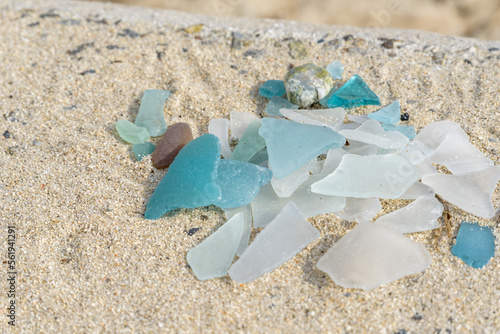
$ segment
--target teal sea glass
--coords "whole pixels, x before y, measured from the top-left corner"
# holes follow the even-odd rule
[[[327,104],[328,108],[334,108],[338,107],[349,108],[368,105],[380,105],[380,98],[373,92],[359,75],[355,75],[350,79],[328,99]]]
[[[210,205],[219,200],[221,196],[221,187],[216,183],[218,169],[220,161],[221,150],[219,141],[217,137],[211,134],[206,134],[191,141],[182,148],[170,166],[168,171],[155,190],[147,204],[145,215],[145,219],[158,219],[166,213],[177,208],[193,208]]]
[[[466,264],[475,268],[481,268],[487,264],[494,255],[495,249],[495,238],[490,227],[481,226],[476,223],[462,222],[456,239],[456,243],[452,248],[451,253],[463,260]]]
[[[267,118],[261,120],[262,126],[258,132],[266,141],[270,167],[273,173],[278,178],[283,178],[301,167],[327,150],[340,147],[345,144],[345,138],[332,129],[327,127],[299,123],[283,119]]]
[[[116,124],[116,128],[118,133],[122,139],[129,143],[136,144],[143,143],[149,139],[150,135],[146,128],[138,126],[129,121],[125,120],[119,120]]]
[[[416,132],[414,127],[410,125],[396,124],[398,125],[386,124],[382,124],[382,128],[387,131],[397,131],[401,133],[407,137],[411,140],[415,138],[416,136]]]
[[[382,123],[389,124],[395,124],[399,123],[401,115],[401,111],[400,104],[398,100],[397,100],[385,107],[375,112],[368,114],[367,117],[378,121]]]
[[[164,117],[164,105],[171,93],[167,90],[146,90],[143,94],[139,110],[135,122],[137,126],[145,127],[153,138],[154,137],[160,136],[166,131],[167,127]]]
[[[281,97],[286,93],[283,80],[268,80],[263,83],[259,89],[259,95],[260,95],[269,99],[270,99],[275,96]]]
[[[328,101],[338,89],[338,87],[334,87],[325,97],[319,100],[319,103],[324,107],[328,107]]]
[[[141,161],[144,157],[153,153],[156,147],[155,145],[149,142],[144,143],[135,144],[132,146],[132,150],[137,160],[137,161]]]
[[[235,160],[248,162],[254,155],[260,151],[265,148],[266,144],[264,139],[259,135],[259,130],[261,126],[260,121],[253,121],[249,124],[242,137],[233,151],[230,159]]]
[[[298,106],[279,96],[273,96],[266,106],[265,111],[267,115],[274,116],[281,116],[281,113],[278,111],[283,108],[288,109],[296,109],[300,108]]]

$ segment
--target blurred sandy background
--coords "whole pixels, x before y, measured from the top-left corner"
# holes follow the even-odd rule
[[[490,40],[500,40],[500,0],[351,0],[242,0],[111,0],[118,3],[171,9],[204,14],[283,19],[308,22],[365,27],[383,27],[428,30],[450,35],[473,37]]]

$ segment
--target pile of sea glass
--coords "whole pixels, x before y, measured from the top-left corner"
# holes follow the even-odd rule
[[[335,244],[317,263],[319,269],[329,274],[336,284],[351,288],[372,289],[403,277],[423,271],[432,263],[431,256],[423,245],[413,241],[404,234],[438,229],[443,206],[435,195],[478,217],[491,218],[496,214],[491,199],[500,177],[500,168],[470,143],[464,130],[456,122],[442,121],[427,125],[417,134],[412,126],[399,124],[401,113],[399,102],[395,101],[380,110],[364,116],[346,115],[346,109],[367,105],[380,105],[380,100],[359,75],[355,75],[341,86],[343,67],[338,61],[323,69],[308,63],[289,72],[284,81],[272,80],[263,83],[259,93],[270,100],[265,112],[271,117],[258,118],[253,113],[232,111],[229,119],[212,119],[209,124],[209,133],[190,141],[184,140],[168,170],[149,200],[145,214],[146,219],[156,219],[175,209],[216,205],[224,210],[228,221],[214,233],[187,253],[187,261],[198,279],[204,280],[228,275],[237,282],[247,283],[282,265],[319,237],[321,233],[306,219],[321,214],[332,214],[346,221],[358,222],[356,226]],[[414,200],[409,205],[370,222],[382,209],[380,199],[397,199]],[[444,165],[452,174],[441,174],[434,164]],[[250,245],[252,226],[261,230]],[[329,109],[304,109],[313,105],[325,105]],[[170,126],[163,136],[171,137]],[[239,140],[233,150],[230,143]]]

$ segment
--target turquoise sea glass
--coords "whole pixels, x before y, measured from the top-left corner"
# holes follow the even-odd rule
[[[334,87],[325,97],[319,100],[319,103],[324,107],[328,107],[328,101],[338,89],[338,87]]]
[[[416,132],[414,127],[410,125],[396,124],[398,125],[386,124],[382,124],[383,129],[387,131],[397,131],[401,133],[407,137],[411,140],[415,138],[416,136]]]
[[[273,96],[266,106],[265,110],[266,114],[267,114],[271,116],[281,116],[281,113],[278,111],[283,108],[288,109],[296,109],[300,108],[298,106],[279,96]]]
[[[345,144],[345,138],[330,128],[326,127],[299,123],[283,119],[267,118],[263,118],[261,121],[262,126],[258,133],[265,139],[267,147],[269,159],[269,163],[274,175],[278,178],[282,178],[296,170],[329,149],[340,147]]]
[[[149,142],[144,143],[135,144],[132,146],[132,150],[137,160],[137,161],[141,161],[144,157],[153,153],[156,147],[155,145]]]
[[[492,232],[491,228],[482,226],[476,223],[462,222],[456,239],[456,243],[452,248],[451,253],[463,260],[466,264],[475,268],[481,268],[488,263],[490,259],[494,256],[495,248],[495,238]]]
[[[248,162],[254,155],[260,151],[265,148],[266,144],[264,139],[259,135],[259,130],[261,126],[260,121],[253,121],[249,124],[242,137],[233,151],[230,159],[235,160]]]
[[[150,138],[150,134],[148,132],[146,128],[138,126],[129,121],[125,120],[120,120],[116,122],[116,128],[118,133],[122,139],[129,143],[136,144],[142,143],[146,141]]]
[[[161,136],[166,131],[167,127],[164,117],[164,106],[166,99],[172,94],[167,90],[146,90],[143,94],[139,110],[135,122],[137,126],[145,127],[153,138],[154,137]]]
[[[344,71],[344,67],[342,63],[338,60],[335,61],[326,66],[326,69],[330,74],[333,79],[338,80],[342,79],[342,76]]]
[[[367,117],[378,121],[382,123],[389,124],[395,124],[399,123],[401,115],[401,111],[400,104],[398,100],[397,100],[385,107],[375,112],[368,114]]]
[[[270,99],[275,96],[277,96],[281,97],[286,93],[284,85],[284,82],[281,80],[268,80],[263,83],[259,89],[259,95],[260,95],[269,99]]]
[[[253,164],[245,162],[229,160],[221,160],[218,169],[218,173],[216,183],[220,186],[221,192],[221,198],[213,203],[215,205],[224,209],[244,206],[250,203],[258,193],[262,186],[270,182],[272,177],[272,173],[269,169]]]
[[[328,99],[327,104],[328,108],[334,108],[339,107],[350,108],[367,105],[380,105],[380,98],[373,92],[359,75],[355,75],[350,79]]]
[[[167,212],[177,208],[192,208],[210,205],[219,200],[221,196],[221,187],[216,183],[218,169],[220,161],[221,150],[219,141],[217,137],[211,134],[206,134],[191,141],[182,148],[170,166],[168,171],[155,190],[147,204],[145,215],[145,219],[155,219],[159,218]]]

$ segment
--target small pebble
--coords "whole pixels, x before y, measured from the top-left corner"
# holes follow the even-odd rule
[[[292,69],[285,75],[284,84],[288,100],[292,103],[297,105],[301,108],[306,108],[316,102],[323,98],[333,89],[334,81],[329,72],[325,69],[311,63],[309,63]]]
[[[4,138],[7,139],[11,137],[11,133],[7,130],[3,133]]]

